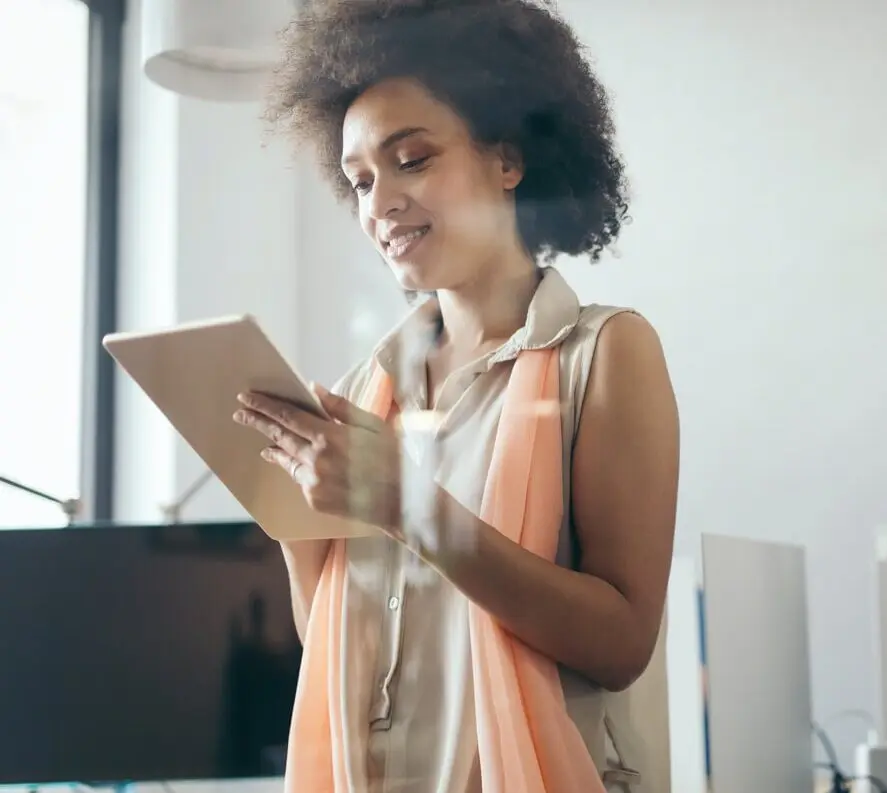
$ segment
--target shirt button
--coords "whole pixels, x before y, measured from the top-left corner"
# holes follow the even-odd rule
[[[391,596],[388,602],[388,608],[392,611],[397,610],[400,604],[400,599],[396,596]]]

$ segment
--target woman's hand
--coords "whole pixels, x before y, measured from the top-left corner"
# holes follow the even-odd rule
[[[284,400],[260,393],[250,392],[237,397],[243,406],[234,415],[234,420],[263,434],[272,444],[261,451],[264,459],[283,468],[301,488],[309,505],[317,511],[357,519],[377,527],[401,540],[401,443],[395,432],[380,418],[358,408],[347,400],[316,386],[315,390],[332,421],[318,417]]]

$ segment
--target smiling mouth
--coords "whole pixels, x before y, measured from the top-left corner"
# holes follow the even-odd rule
[[[401,258],[413,250],[427,234],[431,226],[425,226],[418,229],[403,234],[399,234],[387,242],[385,247],[387,255],[393,259]]]

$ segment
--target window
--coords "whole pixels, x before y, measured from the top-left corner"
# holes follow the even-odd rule
[[[110,29],[109,12],[78,0],[4,0],[0,5],[0,337],[0,474],[62,499],[84,496],[93,512],[99,503],[89,488],[99,456],[95,427],[89,420],[104,386],[95,351],[97,333],[111,329],[99,310],[108,297],[100,282],[116,265],[116,250],[109,256],[105,242],[110,234],[116,242],[116,190],[106,186],[116,183],[116,145],[111,145],[113,178],[109,181],[102,146],[108,143],[108,124],[99,123],[118,111],[119,100],[109,104],[105,78],[109,70],[119,70],[119,60],[106,58]],[[59,506],[0,484],[0,526],[52,526],[66,522]]]

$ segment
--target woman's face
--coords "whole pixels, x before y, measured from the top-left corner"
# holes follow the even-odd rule
[[[461,117],[414,80],[394,79],[379,83],[362,94],[349,108],[343,123],[343,170],[355,191],[361,225],[405,289],[421,290],[456,289],[482,276],[487,267],[494,267],[505,246],[513,245],[517,236],[513,192],[523,175],[518,164],[507,160],[500,146],[481,151]]]

